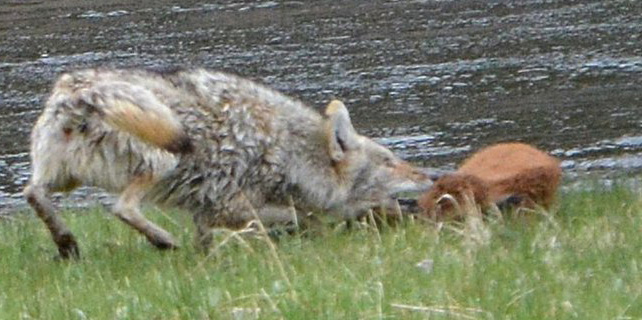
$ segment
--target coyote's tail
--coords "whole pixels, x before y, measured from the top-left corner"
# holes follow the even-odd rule
[[[130,133],[144,141],[174,153],[187,153],[193,150],[192,142],[174,113],[170,108],[147,89],[130,83],[111,81],[107,83],[97,84],[90,87],[77,91],[77,102],[85,104],[99,115],[103,117],[105,122],[117,129]]]

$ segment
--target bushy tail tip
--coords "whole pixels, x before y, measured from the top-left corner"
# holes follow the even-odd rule
[[[194,146],[190,137],[183,133],[182,133],[172,141],[163,148],[168,151],[174,153],[185,154],[194,152]]]
[[[168,106],[158,99],[156,95],[146,89],[129,84],[116,82],[103,84],[79,91],[77,95],[78,103],[83,103],[99,114],[110,126],[128,133],[150,144],[174,153],[187,153],[193,151],[194,147],[190,138],[185,131],[182,124],[174,113]]]

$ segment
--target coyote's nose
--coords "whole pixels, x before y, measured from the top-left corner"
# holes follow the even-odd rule
[[[428,172],[422,168],[414,168],[412,171],[412,181],[413,187],[408,189],[415,189],[411,191],[423,192],[431,188],[433,184],[433,180]]]

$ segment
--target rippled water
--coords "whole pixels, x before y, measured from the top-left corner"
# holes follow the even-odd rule
[[[465,156],[482,146],[500,141],[517,140],[532,143],[562,158],[568,181],[594,172],[599,177],[640,176],[642,168],[642,1],[633,0],[529,0],[319,1],[217,1],[211,4],[200,1],[139,1],[109,0],[98,2],[75,0],[13,0],[0,3],[0,210],[23,203],[18,192],[28,178],[28,135],[54,78],[64,70],[95,65],[134,66],[194,65],[229,71],[260,81],[320,108],[335,96],[346,101],[358,131],[378,138],[402,156],[420,164],[451,169]],[[81,190],[72,201],[88,197]]]

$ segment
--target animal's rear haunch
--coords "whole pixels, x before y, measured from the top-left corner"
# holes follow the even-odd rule
[[[292,218],[290,203],[297,208],[353,217],[372,207],[390,203],[398,192],[426,190],[431,184],[429,177],[393,155],[389,150],[356,133],[347,110],[340,101],[330,102],[323,116],[296,100],[248,80],[228,74],[197,69],[163,73],[142,70],[86,69],[62,75],[57,81],[42,113],[33,130],[31,143],[32,177],[24,192],[30,204],[49,229],[62,257],[78,256],[76,239],[56,212],[48,196],[49,192],[68,191],[82,185],[100,187],[120,195],[113,208],[116,216],[144,235],[158,248],[174,248],[178,245],[170,233],[146,219],[139,210],[141,201],[148,199],[160,203],[180,206],[193,212],[198,231],[197,238],[199,244],[206,246],[211,239],[209,229],[214,226],[242,227],[258,215],[265,223],[286,221]]]
[[[502,143],[485,148],[468,158],[455,173],[446,175],[437,180],[431,190],[420,198],[420,205],[428,216],[435,218],[463,218],[466,213],[466,205],[471,203],[480,207],[483,213],[492,205],[504,206],[516,208],[520,207],[533,208],[539,205],[547,209],[553,204],[561,176],[560,162],[546,153],[526,144],[518,143]]]

